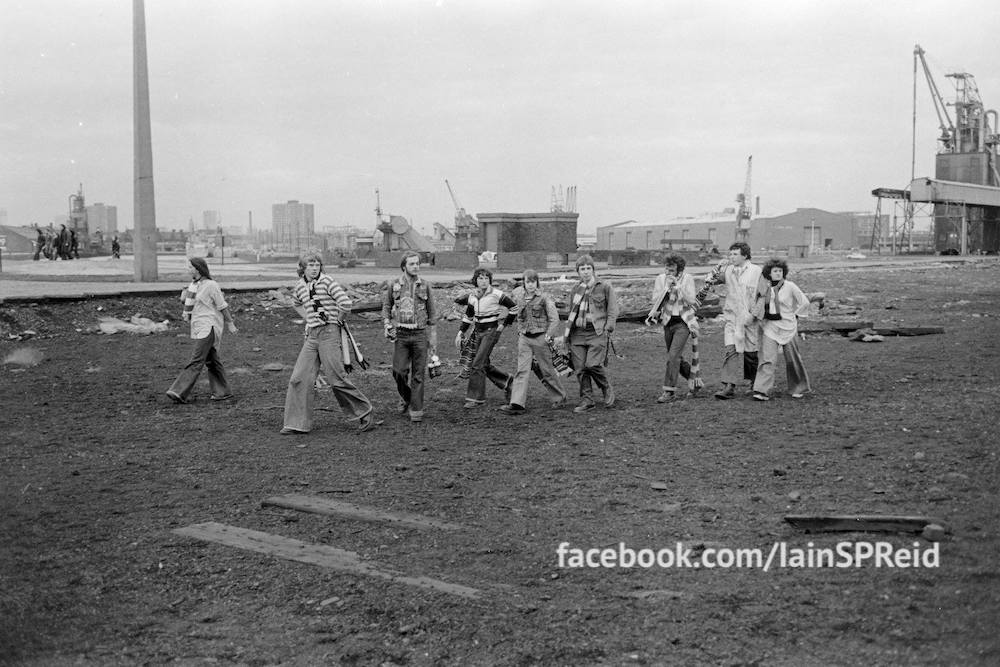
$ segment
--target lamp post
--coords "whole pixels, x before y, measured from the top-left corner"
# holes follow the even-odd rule
[[[224,257],[225,239],[223,226],[219,225],[217,229],[218,233],[220,237],[220,253],[221,265],[224,265]]]

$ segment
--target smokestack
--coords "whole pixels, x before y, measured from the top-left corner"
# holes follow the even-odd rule
[[[134,134],[134,275],[136,282],[149,282],[158,280],[158,271],[156,249],[156,230],[152,162],[151,130],[144,8],[144,0],[133,0],[133,65],[134,107],[133,112]]]

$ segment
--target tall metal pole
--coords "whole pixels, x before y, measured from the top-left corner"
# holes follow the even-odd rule
[[[156,246],[156,233],[149,92],[144,9],[144,0],[133,0],[133,72],[134,100],[133,115],[134,139],[134,277],[137,282],[157,281],[158,277]]]

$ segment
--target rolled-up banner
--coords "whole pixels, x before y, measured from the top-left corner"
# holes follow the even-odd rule
[[[346,332],[350,345],[350,349],[353,354],[357,367],[362,370],[366,370],[369,366],[368,362],[365,359],[358,343],[346,323],[342,324],[342,330]]]
[[[341,325],[341,338],[342,360],[345,372],[350,373],[353,371],[351,355],[352,357],[352,348],[348,331],[345,325]]]

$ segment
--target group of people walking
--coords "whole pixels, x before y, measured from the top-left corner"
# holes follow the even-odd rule
[[[36,226],[36,239],[33,244],[34,248],[33,260],[38,261],[42,256],[50,260],[63,259],[61,260],[79,259],[79,242],[75,229],[68,229],[66,225],[62,223],[60,231],[56,231],[50,226],[44,231]]]
[[[63,259],[61,260],[79,259],[79,239],[75,229],[69,229],[63,224],[58,232],[53,229],[51,225],[44,231],[36,225],[36,238],[33,244],[34,249],[33,260],[38,261],[43,257],[50,260]],[[114,235],[111,245],[112,256],[116,259],[120,258],[120,245],[117,235]]]
[[[614,286],[597,275],[594,259],[585,254],[576,260],[577,282],[571,291],[568,318],[562,322],[553,297],[542,290],[537,271],[525,270],[521,284],[509,295],[494,285],[491,271],[478,267],[472,277],[473,289],[454,300],[463,317],[454,342],[461,356],[469,361],[464,409],[481,409],[486,403],[487,381],[505,392],[501,411],[512,416],[526,412],[529,377],[536,374],[552,407],[560,408],[570,401],[556,362],[567,357],[578,382],[576,413],[589,412],[600,403],[609,409],[617,400],[608,369],[619,306]],[[762,266],[752,264],[749,246],[735,242],[698,292],[682,255],[670,254],[654,284],[647,324],[662,326],[667,355],[659,404],[698,394],[705,385],[700,375],[697,309],[708,292],[723,284],[727,289],[722,314],[725,323],[722,387],[714,396],[722,401],[734,398],[743,380],[750,382],[748,393],[760,402],[771,399],[778,351],[783,350],[790,394],[800,399],[811,387],[797,344],[797,319],[808,311],[809,300],[788,277],[788,263],[775,258]],[[281,434],[302,434],[311,431],[316,381],[321,372],[342,410],[362,433],[378,426],[371,401],[347,376],[354,339],[344,321],[353,304],[345,289],[325,272],[319,252],[308,252],[299,259],[300,278],[292,292],[293,306],[305,323],[304,340],[288,383]],[[432,285],[420,276],[420,254],[407,251],[400,260],[400,275],[384,287],[381,310],[385,338],[393,343],[392,375],[399,397],[397,411],[416,424],[425,416],[424,386],[429,360],[437,361],[437,313]],[[190,320],[194,354],[166,395],[177,403],[187,403],[201,368],[207,368],[214,401],[233,398],[218,353],[223,327],[237,331],[222,293],[202,258],[188,260],[192,281],[182,294],[185,319]],[[517,325],[517,361],[513,374],[494,366],[491,355],[505,328]],[[691,362],[682,358],[690,339]]]

